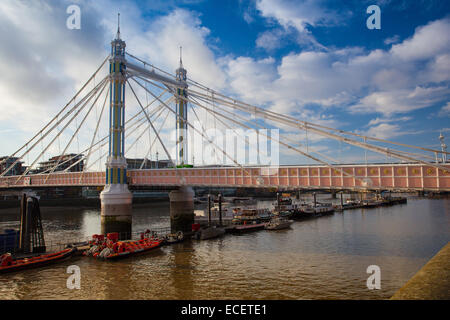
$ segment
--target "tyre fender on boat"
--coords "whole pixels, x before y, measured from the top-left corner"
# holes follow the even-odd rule
[[[121,253],[125,251],[125,244],[123,242],[119,242],[118,245],[118,253]]]
[[[113,253],[111,249],[107,247],[101,251],[99,255],[99,257],[104,258],[105,258],[112,254]]]
[[[11,255],[10,253],[6,253],[4,254],[0,257],[1,265],[2,266],[9,266],[11,265],[13,260]]]

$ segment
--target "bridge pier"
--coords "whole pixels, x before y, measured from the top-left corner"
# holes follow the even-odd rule
[[[194,222],[194,197],[195,193],[191,187],[182,186],[180,189],[169,192],[170,204],[170,211],[171,231],[174,232],[181,231],[185,233],[188,233],[192,231],[192,225]]]
[[[132,193],[128,190],[128,186],[125,184],[111,184],[105,186],[105,190],[100,194],[101,204],[101,233],[105,234],[114,232],[118,232],[121,240],[130,239],[132,230]]]

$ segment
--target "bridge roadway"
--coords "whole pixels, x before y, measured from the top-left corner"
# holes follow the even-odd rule
[[[129,186],[143,187],[148,186],[174,187],[184,184],[194,186],[229,187],[257,187],[291,189],[315,189],[319,188],[332,189],[359,189],[363,188],[383,190],[410,191],[417,190],[441,192],[450,192],[450,164],[443,164],[449,170],[443,170],[419,164],[371,164],[369,165],[340,165],[336,167],[353,176],[347,176],[337,170],[324,166],[283,166],[271,169],[264,167],[245,167],[244,169],[235,167],[205,167],[176,169],[172,168],[162,169],[128,170],[127,174]],[[0,189],[44,187],[53,186],[105,186],[105,172],[55,172],[49,175],[45,174],[26,175],[18,180],[19,176],[8,176],[0,177]]]

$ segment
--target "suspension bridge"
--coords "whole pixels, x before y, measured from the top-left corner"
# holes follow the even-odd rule
[[[191,186],[302,189],[426,191],[450,192],[450,166],[446,159],[448,153],[444,147],[440,150],[386,140],[307,121],[241,101],[188,78],[180,57],[180,64],[174,75],[127,52],[118,27],[116,38],[111,43],[111,51],[94,73],[72,98],[37,133],[14,152],[0,161],[0,190],[74,186],[104,186],[101,196],[102,206],[102,222],[117,225],[130,223],[132,195],[128,186],[174,187],[171,197],[175,215],[189,212],[192,195]],[[354,164],[343,164],[339,158],[323,151],[312,143],[313,139],[320,142],[330,141],[362,151],[364,161]],[[273,158],[264,147],[279,146],[279,158],[286,152],[313,163],[309,165],[282,165],[277,162],[261,163],[259,159]],[[240,144],[241,150],[226,147],[211,130],[212,123],[215,130],[227,130]],[[172,165],[165,168],[148,168],[147,163],[156,149],[161,151]],[[199,159],[189,161],[188,155],[195,147],[197,151],[207,149],[208,165],[203,165]],[[138,168],[128,169],[126,158],[133,154],[133,147],[143,160]],[[171,141],[162,133],[175,126],[166,124],[169,117],[175,125],[176,139]],[[390,161],[371,163],[367,161],[367,152],[381,155]],[[49,155],[56,156],[51,165],[39,170],[38,165]],[[17,165],[27,160],[27,165],[23,172],[12,174]],[[126,114],[126,104],[128,112],[132,105],[138,110],[133,114]],[[279,135],[269,134],[270,129],[278,129]],[[253,164],[245,161],[252,157],[257,160]],[[83,163],[81,172],[72,170]],[[197,142],[193,142],[193,136],[201,137]],[[256,149],[249,148],[255,140]]]

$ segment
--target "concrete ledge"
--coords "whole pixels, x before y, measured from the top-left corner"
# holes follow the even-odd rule
[[[393,300],[450,300],[450,241],[420,270],[401,288],[390,298]]]

